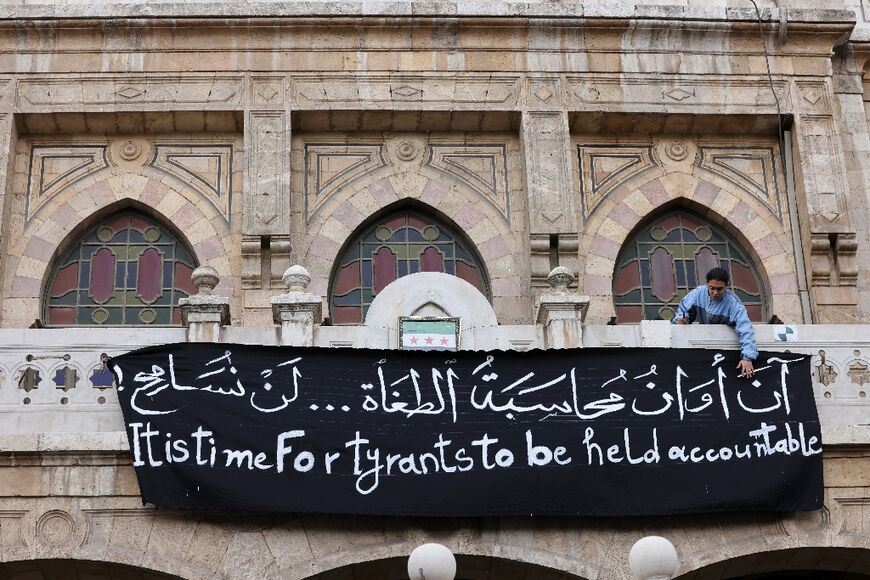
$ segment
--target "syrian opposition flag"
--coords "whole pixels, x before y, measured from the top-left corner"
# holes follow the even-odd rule
[[[402,348],[408,350],[457,350],[457,325],[456,321],[408,320],[402,320]]]

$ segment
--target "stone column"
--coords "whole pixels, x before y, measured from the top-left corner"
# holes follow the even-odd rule
[[[187,341],[192,342],[220,342],[221,327],[230,324],[229,299],[213,294],[214,289],[219,282],[218,272],[214,268],[207,266],[201,266],[193,271],[191,277],[193,284],[198,288],[198,293],[187,298],[179,299],[179,305],[181,309],[183,322],[187,327]]]
[[[295,265],[287,269],[283,276],[283,280],[288,288],[288,292],[271,298],[273,321],[281,326],[281,344],[288,346],[312,346],[314,342],[314,333],[315,325],[319,325],[322,321],[322,298],[318,295],[305,292],[311,278],[309,273],[303,266]]]
[[[574,282],[574,276],[568,268],[560,266],[553,269],[547,278],[550,288],[541,295],[537,302],[536,324],[543,326],[543,348],[548,349],[556,349],[582,347],[582,324],[585,319],[590,300],[588,296],[583,296],[568,290],[568,286]]]

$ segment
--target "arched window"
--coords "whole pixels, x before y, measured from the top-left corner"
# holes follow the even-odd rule
[[[111,215],[76,240],[54,267],[45,298],[45,320],[48,325],[97,325],[112,326],[135,325],[181,325],[181,316],[178,299],[197,292],[191,281],[191,273],[197,265],[193,254],[175,235],[152,219],[136,211],[126,211]]]
[[[697,215],[684,211],[672,211],[651,221],[623,246],[618,257],[613,282],[614,303],[618,322],[630,323],[642,320],[671,319],[679,302],[688,291],[705,282],[706,273],[714,267],[721,267],[730,273],[732,289],[744,303],[752,321],[761,322],[763,315],[763,300],[759,276],[745,252],[736,241],[715,225]]]
[[[441,272],[454,275],[469,282],[488,297],[489,290],[482,265],[466,243],[450,229],[432,219],[412,211],[402,211],[384,217],[368,227],[347,246],[337,262],[330,286],[330,306],[332,322],[336,324],[358,324],[363,322],[368,308],[375,296],[390,283],[400,277],[419,272]]]

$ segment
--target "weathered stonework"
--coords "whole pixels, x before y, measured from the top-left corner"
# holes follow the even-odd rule
[[[422,541],[440,540],[458,554],[462,578],[629,579],[625,556],[634,540],[652,532],[676,543],[685,579],[816,568],[870,575],[868,430],[869,349],[863,336],[870,323],[870,82],[870,6],[867,0],[758,0],[759,9],[729,0],[601,2],[149,2],[17,1],[0,4],[0,517],[0,578],[110,575],[120,578],[405,578],[403,558]],[[463,348],[610,347],[734,347],[729,328],[674,328],[658,321],[613,326],[615,261],[631,235],[662,211],[679,207],[700,213],[738,241],[759,273],[767,317],[804,325],[794,351],[813,355],[813,384],[825,431],[826,509],[806,514],[731,514],[628,521],[512,519],[431,521],[296,515],[290,518],[165,512],[141,504],[104,355],[187,338],[265,344],[395,348],[397,314],[449,314],[463,317]],[[46,288],[54,263],[77,235],[113,210],[144,210],[177,233],[221,280],[214,293],[188,300],[184,328],[40,329]],[[462,234],[483,262],[492,300],[455,277],[427,272],[425,289],[407,276],[382,289],[363,325],[322,326],[337,255],[377,217],[400,207],[427,212]],[[311,284],[286,293],[282,277],[292,263],[306,266]],[[760,347],[780,348],[771,326],[757,325]],[[567,287],[549,291],[548,276],[556,267]],[[51,559],[75,559],[76,571],[62,570]]]

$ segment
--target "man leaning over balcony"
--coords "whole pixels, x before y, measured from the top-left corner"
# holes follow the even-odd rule
[[[690,324],[696,321],[701,324],[727,324],[735,328],[741,345],[741,359],[737,366],[741,372],[740,377],[752,377],[754,373],[753,362],[758,355],[754,330],[742,301],[728,286],[731,278],[726,270],[718,267],[710,270],[706,275],[706,282],[689,292],[681,301],[672,320],[673,324]]]

